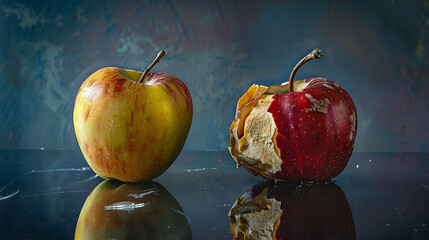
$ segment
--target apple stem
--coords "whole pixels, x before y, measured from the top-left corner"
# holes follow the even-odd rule
[[[165,54],[166,56],[166,52],[165,50],[161,50],[157,55],[156,57],[146,69],[141,76],[138,82],[141,83],[145,83],[146,81],[146,77],[149,73],[149,72],[159,61]]]
[[[322,57],[323,57],[323,53],[318,49],[316,48],[310,53],[299,61],[294,68],[291,73],[289,80],[289,92],[294,92],[294,88],[293,83],[295,76],[298,70],[301,66],[307,62],[312,60],[319,59]]]

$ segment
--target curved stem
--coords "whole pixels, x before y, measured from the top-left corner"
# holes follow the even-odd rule
[[[152,62],[146,69],[141,76],[138,82],[141,83],[145,83],[146,76],[148,75],[150,70],[155,66],[164,55],[166,55],[166,51],[162,50],[157,54],[157,55],[155,59]]]
[[[293,82],[295,77],[296,73],[301,66],[307,62],[313,60],[323,57],[323,53],[318,49],[316,48],[310,53],[299,61],[294,68],[291,73],[289,80],[289,92],[294,92]]]

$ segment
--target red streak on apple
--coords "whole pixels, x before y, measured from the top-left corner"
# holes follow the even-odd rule
[[[131,126],[133,123],[134,117],[134,113],[132,110],[131,115]]]
[[[108,95],[109,85],[105,85],[104,94],[107,95]]]
[[[190,94],[189,90],[188,89],[185,84],[181,81],[175,81],[173,84],[176,88],[178,90],[182,93],[183,96],[189,96]],[[185,101],[187,106],[188,112],[192,112],[192,102],[191,98],[185,97]]]
[[[116,83],[114,84],[114,88],[113,93],[116,94],[114,93],[119,93],[123,91],[124,89],[124,85],[127,81],[126,79],[122,78],[116,78]]]
[[[163,85],[174,98],[175,94],[172,88],[165,83],[163,81]]]
[[[181,80],[174,76],[169,74],[163,73],[150,73],[147,75],[153,79],[157,79],[156,82],[152,81],[148,81],[147,85],[155,84],[159,84],[163,85],[172,96],[176,99],[178,91],[180,94],[181,99],[184,99],[187,106],[188,113],[192,112],[192,99],[187,96],[190,96],[190,92],[186,86]],[[169,79],[173,79],[172,78],[176,79],[176,81],[169,81]],[[174,89],[172,88],[174,85]]]
[[[109,162],[109,161],[104,153],[103,148],[100,144],[98,140],[95,140],[93,144],[94,145],[88,145],[88,155],[93,157],[97,164],[104,166],[107,172],[110,172],[111,168]],[[107,149],[108,151],[111,149]]]
[[[145,112],[145,104],[142,104],[141,109],[142,114],[146,113]]]
[[[85,115],[85,121],[89,120],[88,119],[91,108],[91,106],[89,106],[87,111]]]

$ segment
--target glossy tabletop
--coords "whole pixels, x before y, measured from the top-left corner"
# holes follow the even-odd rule
[[[77,236],[89,235],[93,239],[233,239],[232,232],[237,225],[237,199],[251,199],[259,196],[276,198],[282,210],[281,221],[277,223],[277,231],[274,235],[281,239],[429,239],[429,153],[354,153],[344,172],[330,182],[313,184],[267,182],[251,175],[241,168],[237,169],[233,160],[227,151],[184,151],[163,175],[151,182],[139,184],[124,184],[113,181],[105,181],[94,174],[79,151],[47,150],[0,150],[0,239],[73,239]],[[250,232],[249,226],[245,227],[241,224],[242,229]],[[260,189],[269,189],[267,193]]]

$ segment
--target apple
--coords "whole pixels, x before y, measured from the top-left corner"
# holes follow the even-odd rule
[[[151,181],[140,183],[124,183],[112,180],[105,180],[96,187],[87,198],[82,208],[76,225],[75,236],[75,240],[97,239],[192,239],[188,216],[184,214],[183,210],[177,201],[163,186],[158,183]]]
[[[191,125],[193,111],[191,95],[187,87],[179,78],[167,73],[150,73],[151,68],[165,55],[165,51],[160,51],[157,57],[144,72],[111,67],[102,68],[91,75],[84,81],[77,94],[74,107],[73,117],[74,127],[78,143],[86,161],[96,174],[107,179],[116,179],[127,182],[137,182],[144,181],[158,177],[170,166],[180,153],[184,145]]]
[[[350,95],[336,83],[325,78],[319,77],[293,81],[297,70],[305,63],[323,56],[321,50],[315,49],[297,64],[290,75],[289,82],[268,87],[264,86],[252,85],[244,95],[238,101],[235,117],[230,128],[230,142],[229,151],[237,163],[237,167],[243,166],[252,174],[267,179],[302,181],[324,181],[333,178],[341,173],[347,164],[352,153],[356,136],[357,124],[356,108]]]
[[[230,227],[233,239],[244,239],[248,240],[257,239],[356,239],[355,228],[351,209],[346,196],[339,186],[331,182],[327,182],[315,184],[299,184],[280,181],[276,183],[272,182],[265,182],[254,185],[240,198],[233,205],[229,213]]]

